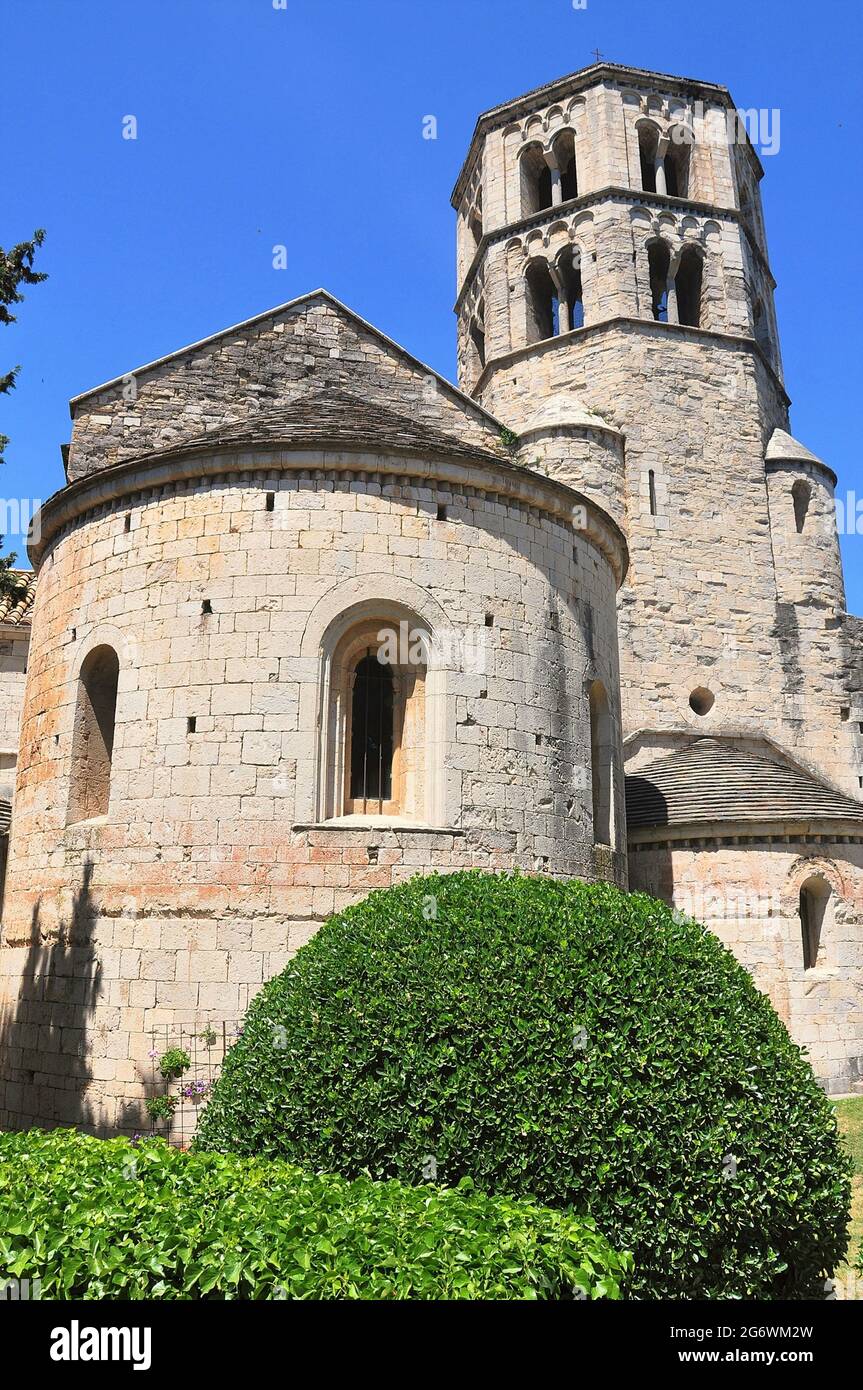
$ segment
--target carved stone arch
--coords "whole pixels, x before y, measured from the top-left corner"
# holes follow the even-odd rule
[[[568,241],[571,237],[571,227],[569,222],[562,218],[550,224],[545,231],[544,243],[548,248],[555,237],[562,236]]]
[[[533,256],[538,255],[542,255],[543,251],[547,244],[544,232],[542,228],[536,228],[525,235],[523,243],[525,257],[529,259]]]
[[[120,668],[120,690],[132,691],[139,689],[139,678],[135,673],[141,664],[142,656],[139,640],[134,634],[123,630],[111,623],[99,623],[79,639],[74,650],[73,665],[75,671],[79,670],[90,652],[101,646],[110,646],[117,652]]]

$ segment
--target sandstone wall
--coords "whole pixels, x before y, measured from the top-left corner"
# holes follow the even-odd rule
[[[832,836],[760,838],[742,825],[739,843],[672,842],[657,846],[637,844],[630,855],[630,886],[658,896],[711,928],[750,972],[757,987],[766,993],[796,1041],[807,1048],[813,1067],[828,1091],[836,1093],[863,1090],[863,846],[859,839],[836,844]],[[814,968],[804,968],[799,901],[800,886],[813,875],[821,876],[832,888],[832,904],[823,927],[821,952]]]
[[[374,456],[243,453],[176,464],[185,479],[154,487],[146,468],[126,478],[124,498],[96,505],[49,543],[41,574],[25,712],[0,966],[4,979],[0,1055],[5,1059],[0,1124],[74,1122],[98,1128],[137,1128],[154,1029],[197,1020],[237,1018],[250,998],[330,914],[368,892],[418,872],[471,866],[625,878],[614,568],[586,531],[572,531],[570,492],[511,468],[494,473],[460,463],[429,465]],[[322,656],[331,626],[353,612],[392,620],[403,614],[454,640],[438,664],[433,763],[440,773],[440,806],[416,824],[319,824]],[[67,826],[77,674],[87,653],[103,643],[117,649],[120,668],[109,814]],[[593,851],[588,684],[600,678],[610,695],[615,736],[616,850]]]

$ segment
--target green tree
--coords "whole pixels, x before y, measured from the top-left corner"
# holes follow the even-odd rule
[[[16,321],[16,317],[10,310],[9,306],[24,301],[20,286],[37,284],[47,278],[46,274],[33,270],[33,262],[37,248],[42,246],[45,235],[44,229],[38,229],[31,240],[17,244],[7,251],[0,246],[0,323],[9,324]],[[20,581],[11,572],[17,557],[12,553],[0,558],[0,595],[14,594],[20,587]],[[14,386],[21,366],[15,366],[0,377],[0,395],[9,392]],[[4,462],[3,455],[9,438],[0,432],[0,463]]]

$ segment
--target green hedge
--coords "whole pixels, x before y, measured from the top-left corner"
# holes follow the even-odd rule
[[[633,1251],[636,1272],[625,1292],[640,1297],[818,1298],[845,1248],[849,1201],[848,1171],[830,1106],[767,999],[713,934],[650,898],[578,882],[460,873],[411,881],[370,897],[332,920],[254,1000],[201,1121],[197,1148],[287,1158],[310,1168],[417,1183],[433,1156],[441,1182],[454,1184],[467,1174],[485,1191],[504,1192],[590,1215],[616,1248]]]
[[[41,1279],[41,1297],[48,1299],[462,1299],[615,1298],[629,1260],[616,1255],[590,1224],[524,1201],[483,1196],[466,1184],[456,1190],[310,1175],[284,1163],[243,1160],[231,1156],[186,1154],[154,1139],[134,1146],[125,1140],[102,1141],[70,1131],[0,1135],[0,1283],[10,1277]]]

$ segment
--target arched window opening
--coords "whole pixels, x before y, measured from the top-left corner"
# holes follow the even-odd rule
[[[526,273],[527,327],[527,343],[535,343],[554,336],[559,332],[560,319],[558,291],[551,276],[547,263],[543,260],[535,260],[528,265]]]
[[[652,315],[655,321],[668,323],[668,283],[670,264],[670,250],[665,242],[657,240],[650,243],[648,249],[648,258]]]
[[[584,326],[584,310],[581,274],[573,249],[569,248],[562,253],[557,262],[557,271],[560,282],[558,293],[560,300],[559,323],[559,332],[563,333]]]
[[[561,200],[565,202],[578,196],[578,185],[575,137],[573,131],[564,131],[558,137],[554,144],[553,149],[560,176],[561,194]]]
[[[770,338],[769,325],[761,297],[755,297],[753,304],[753,312],[754,332],[756,341],[766,356],[770,357]]]
[[[642,190],[653,193],[657,192],[656,183],[656,172],[658,141],[658,133],[657,128],[649,124],[639,126],[638,130],[641,183]]]
[[[521,179],[522,211],[523,217],[552,207],[552,174],[541,146],[534,143],[523,152],[521,159]]]
[[[703,271],[702,257],[694,247],[684,247],[675,278],[678,318],[680,324],[693,327],[700,327]]]
[[[666,191],[670,196],[685,198],[689,196],[691,136],[683,127],[676,127],[671,139],[663,161],[665,174]]]
[[[824,960],[824,943],[823,938],[832,906],[832,895],[830,885],[820,875],[813,875],[804,882],[800,889],[799,902],[799,914],[801,927],[804,969],[811,969]]]
[[[651,468],[648,473],[649,509],[652,516],[657,515],[657,505],[655,481],[655,471]]]
[[[486,359],[485,354],[485,335],[481,324],[476,319],[472,319],[470,327],[470,335],[476,354],[479,367],[484,368]]]
[[[480,245],[483,234],[482,195],[481,191],[477,195],[476,202],[469,215],[468,219],[468,223],[476,248]]]
[[[428,708],[426,695],[427,665],[432,648],[429,633],[415,619],[393,615],[374,618],[362,617],[344,628],[332,647],[326,669],[326,700],[322,734],[318,812],[322,820],[350,815],[403,817],[424,821],[437,814],[435,770],[429,761],[434,735],[427,735]]]
[[[601,682],[595,680],[589,690],[591,746],[592,809],[593,813],[593,837],[596,844],[611,846],[613,842],[613,765],[614,753],[611,715],[607,694]]]
[[[356,810],[382,809],[384,803],[392,800],[395,701],[393,671],[388,664],[379,660],[378,653],[369,652],[354,667],[350,727],[350,798]]]
[[[811,499],[811,488],[808,482],[798,479],[792,486],[792,496],[797,534],[803,532]]]
[[[108,814],[119,670],[118,654],[106,644],[96,648],[89,653],[82,664],[79,675],[72,743],[72,767],[67,819],[70,824]]]

